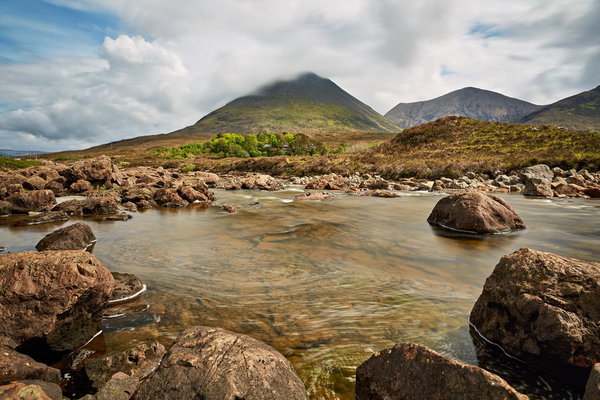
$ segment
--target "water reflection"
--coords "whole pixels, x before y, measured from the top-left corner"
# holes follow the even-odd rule
[[[534,398],[577,398],[567,387],[552,385],[552,391],[541,384],[537,373],[505,362],[502,355],[482,356],[480,346],[470,338],[467,317],[486,280],[501,256],[525,246],[591,261],[597,258],[599,202],[584,199],[543,201],[504,195],[529,228],[512,234],[462,238],[450,237],[434,232],[425,220],[440,196],[425,194],[386,199],[338,194],[332,202],[289,202],[298,193],[296,188],[273,193],[249,191],[216,191],[218,203],[234,205],[239,211],[233,214],[223,213],[220,207],[152,210],[136,214],[129,222],[89,221],[98,239],[93,253],[110,269],[139,275],[149,289],[132,304],[104,319],[105,333],[90,345],[97,352],[122,349],[152,338],[168,345],[182,329],[191,325],[217,326],[250,335],[275,347],[291,360],[314,399],[353,399],[354,369],[374,352],[400,342],[417,342],[466,362],[485,365]],[[24,228],[0,230],[0,244],[10,251],[29,250],[55,226],[41,225]]]

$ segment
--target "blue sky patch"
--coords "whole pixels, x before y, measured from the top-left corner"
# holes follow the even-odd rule
[[[39,0],[1,0],[0,5],[0,62],[26,62],[32,58],[37,57],[70,56],[92,56],[96,54],[98,46],[102,44],[105,36],[114,37],[123,31],[119,19],[110,14],[96,11],[83,11],[55,5]]]
[[[498,26],[489,24],[474,24],[468,31],[469,35],[478,36],[487,39],[495,37],[502,36],[504,33]]]

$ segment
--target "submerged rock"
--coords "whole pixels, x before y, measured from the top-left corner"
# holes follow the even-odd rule
[[[236,210],[235,206],[226,204],[222,205],[221,204],[222,209],[227,212],[230,213],[235,213],[236,211]]]
[[[51,211],[43,213],[36,215],[31,215],[20,219],[14,222],[12,226],[20,226],[37,225],[56,222],[69,220],[70,218],[67,214],[61,211]]]
[[[50,382],[60,384],[60,371],[56,369],[35,361],[30,357],[20,353],[15,350],[16,343],[13,342],[12,345],[0,344],[0,385],[6,384],[12,381],[27,380],[38,380]],[[10,339],[4,338],[5,341]]]
[[[271,347],[247,336],[216,328],[202,327],[194,327],[183,332],[166,354],[158,369],[146,380],[141,385],[135,398],[139,400],[182,400],[193,399],[216,400],[230,399],[261,400],[298,400],[307,398],[304,386],[294,371],[290,363],[279,353]]]
[[[54,250],[86,250],[96,239],[90,226],[82,222],[79,222],[57,230],[47,235],[37,243],[36,248],[39,251]]]
[[[110,302],[118,302],[127,299],[131,298],[135,295],[140,293],[144,290],[145,286],[140,279],[136,276],[132,274],[119,272],[111,272],[113,276],[115,283],[115,287],[110,299]]]
[[[399,194],[384,190],[378,189],[376,190],[370,190],[363,192],[360,193],[361,196],[368,196],[386,198],[393,198],[400,197],[400,195]]]
[[[586,262],[549,253],[524,248],[502,258],[486,281],[483,291],[471,311],[470,321],[484,337],[499,345],[509,353],[562,378],[570,374],[579,379],[596,363],[600,362],[600,263]]]
[[[331,200],[336,197],[335,196],[334,194],[330,193],[320,193],[310,192],[312,193],[308,193],[296,196],[293,200],[296,201],[303,201],[312,200],[316,201],[325,200]]]
[[[10,254],[0,254],[0,333],[13,339],[17,344],[27,347],[41,347],[56,351],[67,351],[83,344],[99,331],[101,312],[106,305],[114,287],[114,280],[110,272],[90,253],[83,251],[47,251],[43,252],[26,252]]]
[[[121,372],[141,380],[145,378],[153,372],[159,365],[166,351],[163,345],[158,342],[150,342],[137,345],[127,350],[120,352],[111,353],[99,358],[94,358],[88,359],[85,363],[86,374],[93,383],[94,387],[99,389],[112,379],[114,374]]]
[[[456,231],[475,234],[498,233],[521,229],[525,229],[525,225],[521,219],[507,202],[495,196],[484,194],[476,190],[467,189],[439,200],[427,220],[430,224]]]
[[[398,344],[391,348],[375,354],[356,369],[356,387],[355,396],[357,400],[383,399],[390,400],[429,400],[433,399],[440,400],[478,399],[495,400],[526,400],[528,397],[516,391],[498,376],[478,367],[461,363],[443,356],[433,350],[417,344]]]

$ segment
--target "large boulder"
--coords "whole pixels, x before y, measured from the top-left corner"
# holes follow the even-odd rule
[[[480,334],[489,340],[498,344],[509,353],[561,377],[572,375],[575,380],[587,375],[589,368],[600,361],[600,263],[586,262],[549,253],[524,248],[502,258],[486,281],[482,293],[471,311],[470,320]]]
[[[543,164],[540,164],[522,169],[519,173],[519,177],[525,185],[523,194],[526,196],[530,196],[553,197],[554,193],[551,186],[554,175],[553,171],[548,166]]]
[[[521,229],[525,229],[525,225],[521,219],[507,202],[493,195],[487,195],[472,189],[467,189],[449,196],[445,197],[438,201],[427,220],[430,224],[454,231],[477,234],[498,233]]]
[[[0,334],[7,336],[26,348],[47,348],[57,352],[70,350],[86,342],[99,330],[101,312],[106,305],[114,287],[114,280],[110,272],[90,253],[83,251],[48,251],[44,252],[26,252],[0,255]]]
[[[212,193],[208,192],[206,185],[202,184],[207,190],[204,192],[200,191],[191,186],[182,186],[177,189],[177,192],[181,198],[190,203],[210,203],[211,201]]]
[[[91,358],[85,361],[85,366],[86,374],[92,382],[94,387],[98,389],[104,386],[118,372],[126,373],[130,376],[134,376],[141,380],[145,378],[153,372],[158,366],[166,351],[163,345],[158,342],[141,343],[127,350],[120,352],[111,353],[99,358]]]
[[[60,388],[58,385],[41,381],[29,381],[19,382],[15,381],[0,387],[0,398],[4,400],[62,400],[62,393]]]
[[[600,363],[597,363],[592,369],[588,379],[583,400],[596,400],[600,399]]]
[[[59,172],[71,182],[75,182],[80,180],[84,180],[96,185],[104,185],[107,187],[111,187],[114,185],[120,186],[123,182],[123,176],[115,164],[114,165],[109,157],[105,156],[101,156],[94,158],[81,160],[74,163],[68,168]]]
[[[55,211],[63,211],[69,215],[105,215],[118,213],[120,209],[120,206],[116,199],[112,197],[91,197],[83,200],[69,200],[58,204],[52,209]]]
[[[294,371],[290,363],[279,353],[271,347],[247,336],[216,328],[202,327],[194,327],[183,332],[166,354],[158,369],[146,380],[142,383],[136,396],[137,400],[181,400],[185,399],[226,400],[242,399],[249,400],[291,400],[307,398],[304,386]]]
[[[274,191],[283,189],[283,185],[272,177],[272,176],[264,174],[253,174],[241,180],[241,189],[263,190]]]
[[[39,251],[54,250],[85,250],[97,240],[90,226],[82,222],[79,222],[57,230],[47,235],[37,243],[36,248]]]
[[[381,399],[392,400],[401,400],[405,399],[416,400],[468,400],[475,399],[498,400],[524,400],[529,398],[517,392],[498,376],[478,367],[461,363],[445,357],[430,349],[417,344],[398,344],[391,348],[375,354],[357,368],[355,398],[359,400]]]
[[[12,213],[27,213],[31,211],[35,212],[48,211],[57,203],[53,192],[49,190],[35,190],[31,191],[22,191],[13,193],[4,200],[11,204],[11,209]]]
[[[524,168],[519,172],[519,176],[521,180],[525,183],[533,178],[545,179],[551,182],[554,178],[554,174],[552,170],[548,166],[544,164],[540,164]]]
[[[165,189],[159,189],[155,191],[154,196],[154,200],[159,206],[166,207],[174,207],[172,208],[180,207],[184,207],[188,205],[188,202],[181,197],[178,193],[176,189],[172,188],[167,188]]]

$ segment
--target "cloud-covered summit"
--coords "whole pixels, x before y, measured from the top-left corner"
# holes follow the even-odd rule
[[[438,96],[461,87],[476,86],[542,104],[597,86],[600,74],[599,3],[595,1],[534,0],[528,1],[427,0],[420,2],[397,0],[294,0],[222,1],[146,0],[127,2],[119,0],[5,0],[0,5],[0,142],[3,148],[51,150],[84,147],[137,135],[166,132],[192,124],[208,112],[271,81],[287,78],[308,70],[331,79],[383,114],[400,101],[409,102]]]

